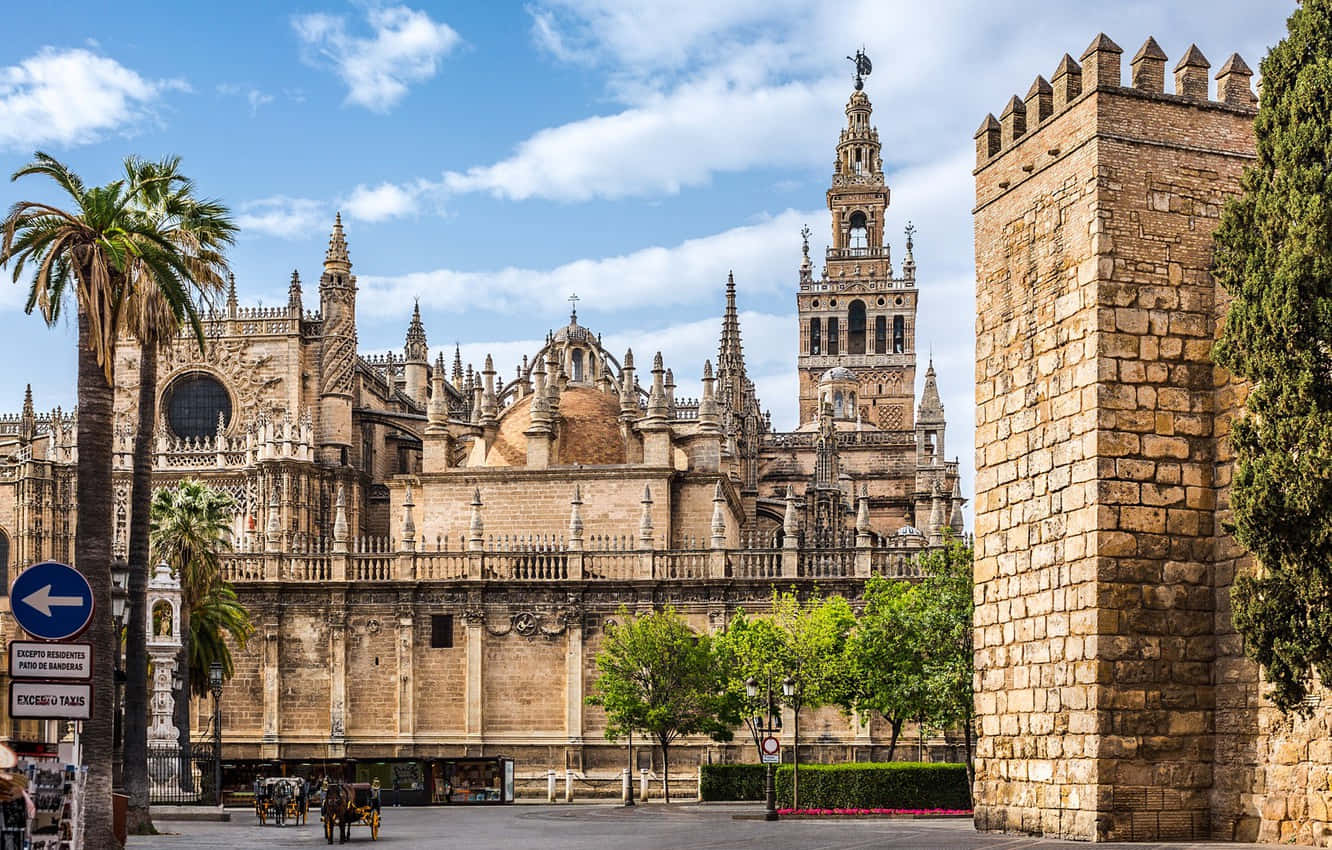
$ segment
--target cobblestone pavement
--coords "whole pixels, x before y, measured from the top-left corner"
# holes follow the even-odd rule
[[[372,846],[482,850],[605,848],[620,850],[715,850],[750,847],[768,850],[821,850],[835,848],[915,848],[922,850],[1086,848],[1087,844],[974,833],[968,819],[904,820],[868,819],[824,820],[789,820],[773,824],[750,818],[761,810],[752,805],[647,805],[630,809],[609,805],[587,805],[385,809],[379,841]],[[326,846],[315,812],[307,826],[260,826],[251,813],[237,810],[231,823],[160,822],[158,827],[177,834],[130,838],[129,850],[220,850]],[[1261,845],[1179,843],[1171,844],[1102,844],[1101,848],[1196,850],[1238,850]],[[352,827],[351,844],[371,845],[368,828]]]

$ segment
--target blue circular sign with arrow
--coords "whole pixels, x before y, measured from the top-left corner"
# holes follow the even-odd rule
[[[94,609],[92,590],[86,578],[72,567],[57,562],[49,561],[36,564],[23,571],[13,582],[10,590],[11,612],[18,625],[31,636],[48,641],[67,640],[80,634],[90,624]]]

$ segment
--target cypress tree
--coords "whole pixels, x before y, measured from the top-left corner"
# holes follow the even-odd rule
[[[1216,234],[1215,276],[1233,299],[1215,352],[1217,361],[1250,384],[1245,411],[1234,422],[1233,534],[1258,562],[1253,575],[1237,578],[1232,588],[1232,613],[1249,655],[1262,665],[1276,705],[1283,711],[1308,711],[1302,702],[1316,679],[1332,684],[1332,166],[1332,0],[1307,0],[1288,20],[1288,34],[1262,62],[1262,97],[1256,121],[1257,159],[1244,176],[1241,195],[1227,204]]]

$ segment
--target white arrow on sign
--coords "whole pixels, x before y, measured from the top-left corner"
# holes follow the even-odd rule
[[[48,584],[25,597],[21,601],[46,616],[52,616],[51,607],[83,606],[85,602],[81,596],[51,596],[52,586]]]

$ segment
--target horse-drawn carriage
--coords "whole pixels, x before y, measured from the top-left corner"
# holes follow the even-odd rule
[[[307,818],[309,803],[308,785],[304,779],[297,777],[271,777],[256,780],[254,797],[256,814],[261,824],[273,823],[278,826],[282,826],[286,823],[304,824]]]
[[[328,844],[333,843],[335,831],[340,833],[340,843],[345,843],[349,840],[350,826],[358,824],[368,826],[372,840],[377,840],[380,826],[381,813],[380,784],[376,781],[372,783],[331,783],[326,787],[321,812],[321,819]]]

